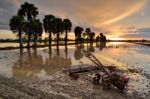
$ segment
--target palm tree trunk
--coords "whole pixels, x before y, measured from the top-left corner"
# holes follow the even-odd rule
[[[21,30],[19,30],[19,40],[20,50],[23,46],[22,43],[22,39]]]
[[[49,46],[51,46],[51,32],[49,32]]]
[[[65,33],[66,33],[65,41],[65,45],[67,45],[68,34],[66,29]]]
[[[36,48],[37,44],[37,35],[35,33],[34,41],[34,45]]]
[[[30,46],[31,34],[28,34],[28,36],[27,47],[31,47]]]
[[[57,33],[57,46],[59,46],[59,33]]]

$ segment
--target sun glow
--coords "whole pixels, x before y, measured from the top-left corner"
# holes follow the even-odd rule
[[[115,36],[109,35],[107,35],[107,39],[112,40],[125,40],[125,39],[120,37],[116,35],[117,36],[113,35]]]

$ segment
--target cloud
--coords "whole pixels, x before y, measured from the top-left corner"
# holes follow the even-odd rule
[[[118,30],[118,28],[112,28],[116,25],[118,21],[119,25],[124,23],[119,22],[122,20],[127,20],[128,18],[129,17],[133,15],[142,9],[146,4],[148,0],[79,0],[81,1],[77,0],[1,0],[0,7],[0,29],[9,29],[9,20],[12,16],[16,14],[18,9],[19,9],[20,4],[24,3],[26,1],[30,2],[34,4],[38,7],[40,14],[38,18],[42,19],[46,14],[52,14],[62,18],[68,18],[72,20],[73,26],[79,25],[85,28],[87,27],[91,27],[93,31],[97,32],[101,31],[112,32],[112,31],[124,36],[125,35],[132,35],[138,30],[134,28],[136,27],[130,27],[130,29],[122,29],[122,32],[124,32],[124,34],[118,33],[119,32],[121,32],[121,29]],[[142,35],[148,35],[146,34],[142,33],[144,34]],[[131,22],[127,23],[130,24],[130,23]],[[146,14],[143,16],[144,17]]]
[[[136,29],[140,32],[148,32],[150,35],[150,28],[149,27],[145,28],[147,27],[143,28]]]
[[[35,4],[39,9],[42,15],[47,14],[53,14],[57,16],[63,17],[63,18],[67,17],[71,19],[75,25],[82,25],[86,27],[91,26],[97,28],[99,28],[107,24],[112,24],[130,16],[137,12],[141,9],[143,8],[147,1],[148,0],[79,0],[81,1],[73,0],[45,0],[44,2],[40,0],[28,0],[31,2]]]
[[[1,0],[0,5],[0,29],[8,29],[9,28],[8,23],[9,25],[9,20],[12,16],[16,14],[17,11],[17,7],[16,0]]]
[[[133,7],[129,9],[116,17],[107,21],[102,24],[103,25],[105,25],[113,23],[121,20],[129,16],[130,16],[135,13],[139,11],[139,9],[143,8],[145,5],[147,1],[146,0],[142,0],[138,2],[131,6]]]
[[[145,38],[150,39],[150,27],[146,27],[148,28],[134,28],[126,30],[126,33],[125,31],[124,35],[119,36],[125,38]]]

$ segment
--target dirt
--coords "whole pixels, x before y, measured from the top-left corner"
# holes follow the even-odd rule
[[[13,78],[9,78],[1,76],[0,77],[0,97],[2,97],[2,99],[150,99],[150,95],[148,94],[145,95],[145,97],[141,97],[136,91],[134,93],[130,94],[126,92],[120,93],[117,89],[113,88],[108,89],[104,89],[103,86],[99,85],[93,85],[92,78],[92,76],[93,72],[88,73],[80,74],[78,79],[76,80],[64,73],[60,72],[59,72],[48,78],[43,80],[39,79],[40,80],[30,81],[19,81]]]

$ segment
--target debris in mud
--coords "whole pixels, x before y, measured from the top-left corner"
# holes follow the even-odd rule
[[[143,71],[140,69],[134,69],[136,68],[130,69],[129,67],[128,71],[132,73],[141,73]]]
[[[76,73],[69,72],[69,76],[73,78],[75,80],[77,80],[79,77],[80,76]]]

